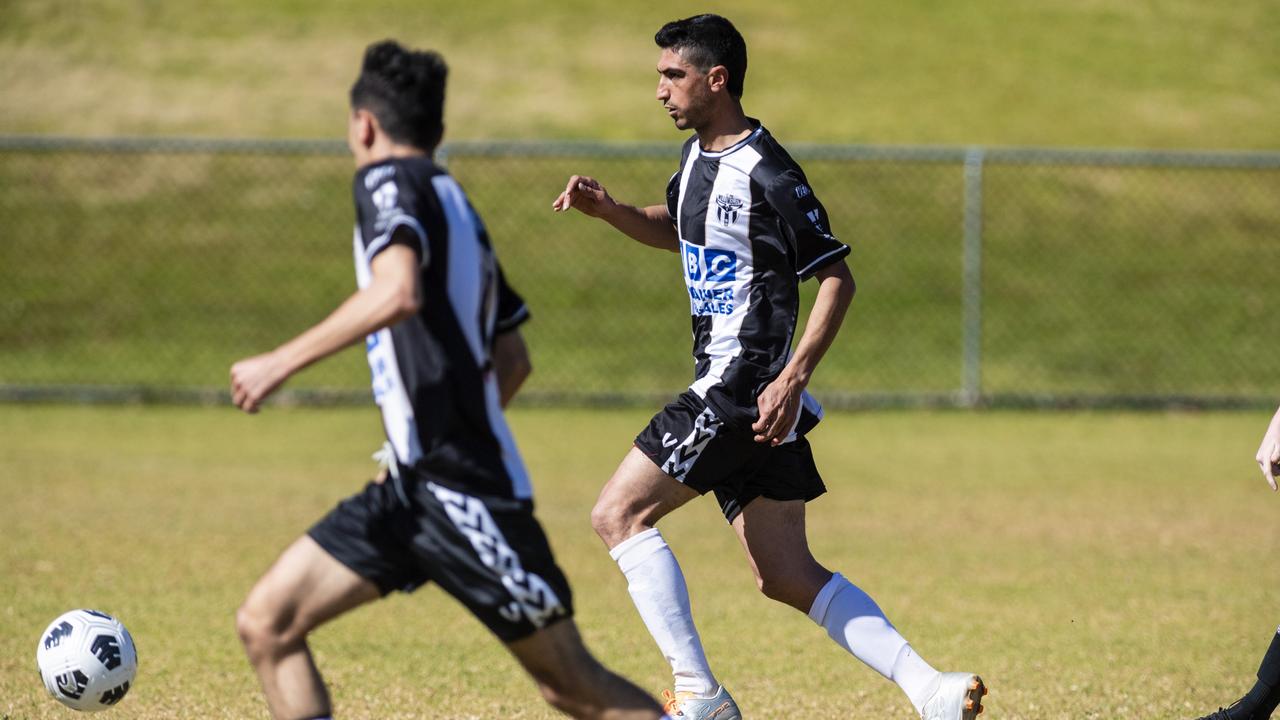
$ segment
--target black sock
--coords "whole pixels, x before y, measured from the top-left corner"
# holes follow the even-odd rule
[[[1274,694],[1272,688],[1260,680],[1240,700],[1227,709],[1227,714],[1230,720],[1264,720],[1269,717],[1275,706],[1273,703],[1268,709],[1266,705],[1270,696]]]
[[[1273,636],[1271,644],[1263,658],[1258,671],[1258,679],[1269,686],[1274,687],[1280,687],[1280,630],[1278,630],[1277,635]]]
[[[1267,720],[1280,702],[1280,631],[1274,637],[1258,669],[1258,680],[1250,691],[1227,711],[1231,720]]]

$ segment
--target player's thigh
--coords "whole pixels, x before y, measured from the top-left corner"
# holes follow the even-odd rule
[[[249,616],[241,621],[268,625],[275,632],[305,632],[357,606],[378,598],[381,594],[377,586],[357,574],[326,551],[311,537],[304,535],[289,546],[252,588],[240,612]]]
[[[623,517],[647,524],[652,524],[673,510],[699,496],[698,492],[680,482],[664,472],[640,450],[633,446],[624,458],[611,478],[602,489],[593,512],[593,524],[598,525],[612,518]]]

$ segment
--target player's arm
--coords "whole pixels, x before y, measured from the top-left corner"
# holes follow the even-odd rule
[[[817,296],[806,322],[805,330],[793,356],[778,377],[758,397],[759,420],[752,425],[756,441],[779,445],[785,440],[796,421],[801,401],[801,395],[818,364],[836,337],[856,290],[855,282],[846,262],[842,259],[817,271],[815,275],[819,283]]]
[[[376,255],[371,263],[372,278],[369,285],[353,294],[321,322],[272,351],[239,361],[231,367],[231,387],[233,403],[246,412],[256,412],[262,402],[286,380],[300,370],[360,340],[370,333],[412,316],[419,309],[420,299],[418,289],[419,255],[407,244],[393,243]],[[407,228],[396,232],[408,232]]]
[[[565,189],[553,203],[553,211],[564,212],[573,208],[589,216],[603,219],[619,231],[646,245],[675,252],[679,247],[677,232],[667,205],[637,207],[615,201],[598,181],[586,176],[574,175],[570,179]]]
[[[498,383],[501,407],[506,407],[532,372],[532,366],[527,346],[518,327],[498,334],[494,337],[492,360]]]
[[[1276,474],[1280,474],[1280,409],[1278,409],[1271,421],[1261,443],[1255,459],[1258,463],[1268,483],[1273,491],[1277,490]]]

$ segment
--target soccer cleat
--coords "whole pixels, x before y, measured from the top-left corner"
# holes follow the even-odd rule
[[[943,673],[940,678],[938,687],[921,709],[921,720],[974,720],[983,712],[982,699],[987,693],[987,689],[979,676],[968,673]]]
[[[1226,709],[1220,708],[1216,711],[1197,720],[1232,720]]]
[[[741,714],[735,702],[724,687],[720,686],[715,695],[710,698],[699,698],[688,692],[673,692],[669,690],[663,690],[664,710],[670,717],[680,720],[741,720]]]

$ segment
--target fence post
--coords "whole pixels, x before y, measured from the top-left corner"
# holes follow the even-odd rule
[[[963,322],[961,406],[974,407],[980,402],[982,395],[982,233],[984,148],[972,147],[966,150],[964,165],[964,189],[962,314]]]

